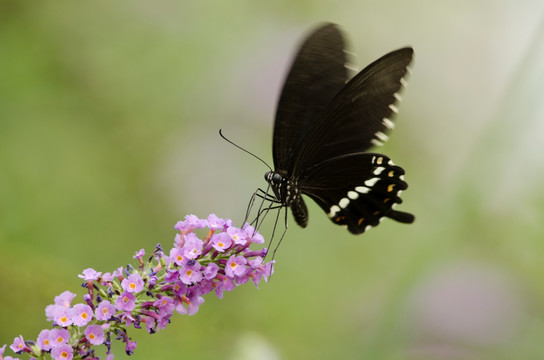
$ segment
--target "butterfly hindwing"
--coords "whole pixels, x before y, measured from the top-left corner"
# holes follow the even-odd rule
[[[349,231],[355,234],[363,233],[368,227],[376,226],[383,217],[388,217],[404,223],[411,223],[414,219],[411,214],[398,211],[393,209],[393,205],[402,203],[400,193],[407,188],[407,184],[404,180],[404,170],[395,164],[385,155],[374,153],[357,153],[330,159],[315,167],[309,172],[301,177],[300,188],[301,192],[311,197],[328,215],[333,222],[339,225],[346,225]]]

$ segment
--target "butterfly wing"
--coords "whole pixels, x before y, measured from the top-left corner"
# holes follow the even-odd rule
[[[383,217],[388,217],[403,223],[410,223],[414,221],[414,215],[405,212],[394,210],[393,205],[402,203],[400,193],[408,187],[407,183],[403,180],[404,171],[401,167],[397,166],[386,156],[374,153],[356,153],[328,159],[306,171],[304,176],[299,179],[301,192],[311,197],[328,215],[333,222],[340,225],[346,225],[349,231],[355,234],[360,234],[370,227],[378,225]]]
[[[315,30],[302,44],[295,58],[285,81],[278,104],[275,120],[273,143],[273,153],[275,170],[290,172],[289,166],[293,163],[293,157],[300,145],[302,134],[312,128],[314,123],[321,115],[326,106],[345,84],[347,80],[346,57],[344,50],[344,42],[341,32],[335,24],[326,24]]]
[[[380,145],[389,138],[386,133],[394,127],[392,119],[397,111],[397,104],[400,99],[400,92],[406,82],[404,80],[413,57],[413,50],[409,48],[402,48],[385,55],[368,66],[349,81],[330,102],[323,111],[322,115],[307,127],[297,152],[294,156],[291,172],[293,177],[298,177],[303,171],[324,160],[348,154],[362,152],[374,145]]]

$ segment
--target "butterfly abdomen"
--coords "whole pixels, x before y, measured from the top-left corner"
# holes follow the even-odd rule
[[[307,208],[303,199],[300,195],[296,196],[295,196],[291,203],[291,208],[293,216],[298,225],[299,225],[304,228],[307,226],[308,222],[308,212]]]

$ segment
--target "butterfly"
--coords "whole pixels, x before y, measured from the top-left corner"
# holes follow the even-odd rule
[[[409,47],[390,52],[369,65],[350,79],[344,37],[336,24],[325,24],[313,31],[302,44],[287,75],[279,100],[276,113],[273,137],[273,154],[274,170],[266,173],[264,177],[273,191],[272,201],[283,207],[290,207],[295,221],[302,227],[306,227],[308,222],[308,211],[302,195],[308,196],[318,204],[335,224],[344,225],[352,234],[359,234],[378,224],[383,218],[387,217],[402,223],[411,223],[415,220],[413,214],[392,209],[401,202],[400,193],[408,187],[403,177],[405,171],[385,155],[366,151],[373,146],[381,146],[388,138],[387,132],[394,128],[393,116],[398,112],[397,103],[401,100],[400,91],[406,84],[405,78],[413,57],[413,49]]]

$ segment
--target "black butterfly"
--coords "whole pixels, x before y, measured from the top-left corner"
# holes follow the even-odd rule
[[[301,194],[309,196],[325,211],[334,223],[346,226],[351,233],[358,234],[379,223],[384,216],[403,223],[411,223],[415,220],[412,214],[392,209],[394,205],[401,203],[400,193],[408,187],[403,178],[404,170],[382,154],[364,152],[374,145],[379,146],[388,139],[386,133],[394,127],[392,117],[398,110],[396,104],[400,99],[399,92],[405,84],[404,79],[413,56],[412,48],[403,48],[389,53],[375,61],[349,80],[343,34],[335,24],[326,24],[313,32],[300,47],[286,79],[277,108],[273,139],[273,154],[275,170],[266,173],[265,178],[273,190],[275,197],[273,201],[284,207],[290,207],[297,224],[306,228],[308,221],[308,212]]]

